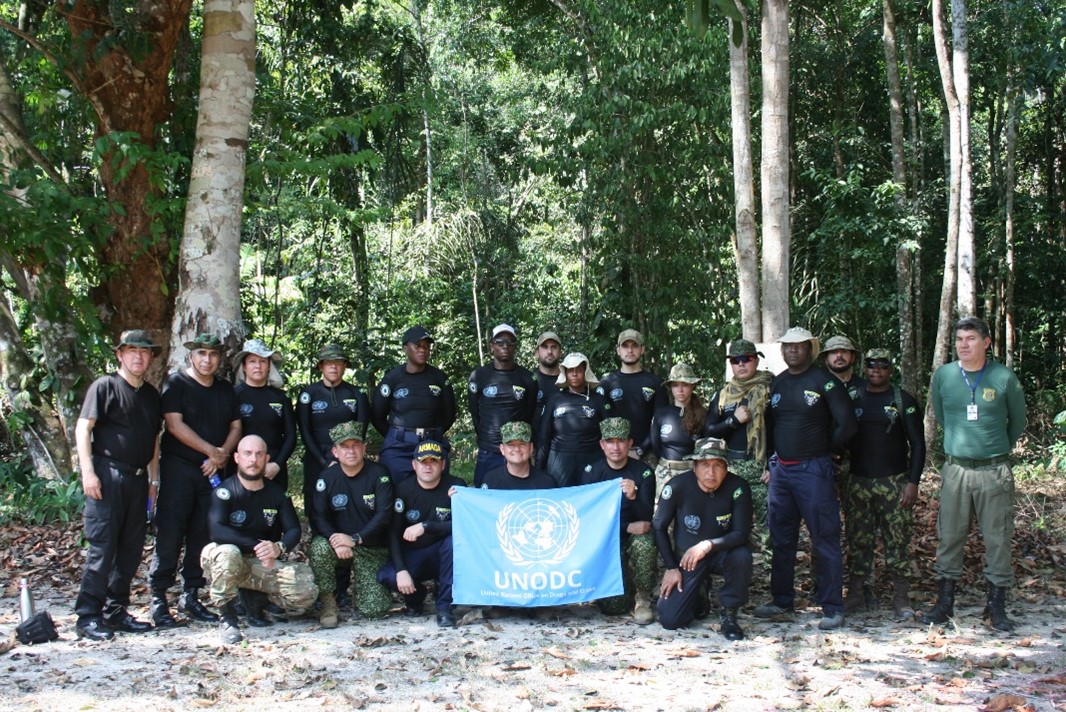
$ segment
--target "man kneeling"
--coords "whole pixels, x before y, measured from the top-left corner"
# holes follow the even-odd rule
[[[671,630],[686,626],[693,620],[701,586],[712,572],[724,578],[719,594],[721,634],[732,641],[745,636],[736,619],[738,608],[748,603],[753,564],[750,537],[752,522],[752,503],[750,487],[746,481],[727,471],[727,451],[722,440],[706,438],[697,442],[693,453],[684,458],[693,461],[693,468],[673,478],[663,489],[653,521],[656,543],[667,570],[661,583],[658,609],[661,626]],[[669,537],[669,528],[673,523],[676,551],[684,552],[679,562]]]
[[[268,600],[292,612],[303,612],[313,604],[318,594],[310,567],[303,563],[286,563],[278,560],[300,541],[300,524],[291,501],[279,485],[263,477],[268,457],[266,444],[259,436],[249,435],[241,440],[234,455],[238,470],[236,475],[228,478],[214,491],[208,520],[211,542],[202,550],[201,563],[210,583],[211,600],[221,613],[220,634],[222,643],[231,644],[242,641],[236,605],[236,598],[241,594],[250,626],[271,625],[264,610]]]

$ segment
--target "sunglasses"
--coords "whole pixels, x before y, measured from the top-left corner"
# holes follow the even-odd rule
[[[891,366],[890,362],[882,360],[875,361],[865,361],[865,367],[872,370],[888,370]]]
[[[743,355],[739,356],[735,356],[729,357],[730,364],[736,365],[745,364],[754,360],[756,356],[750,355]]]
[[[517,342],[513,339],[497,338],[492,340],[491,344],[502,347],[507,346],[515,346]]]

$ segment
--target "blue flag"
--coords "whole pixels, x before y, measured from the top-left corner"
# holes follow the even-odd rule
[[[452,500],[454,574],[453,599],[456,604],[522,607],[550,606],[584,602],[623,594],[620,547],[620,519],[621,497],[617,480],[594,484],[547,490],[512,491],[459,488]]]

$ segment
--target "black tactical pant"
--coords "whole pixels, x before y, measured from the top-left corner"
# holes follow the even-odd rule
[[[212,492],[208,478],[204,476],[199,466],[174,457],[162,456],[160,462],[160,484],[156,521],[156,544],[149,575],[153,593],[164,592],[175,584],[178,562],[184,545],[185,552],[182,568],[183,588],[203,588],[207,584],[200,561],[201,551],[209,543],[208,516]]]

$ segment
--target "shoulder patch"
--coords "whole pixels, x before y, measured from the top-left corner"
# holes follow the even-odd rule
[[[732,498],[735,500],[740,498],[742,494],[742,489],[739,487],[734,490]]]
[[[390,476],[386,475],[379,477],[379,482],[383,483],[387,483],[391,480]]]
[[[672,496],[672,486],[668,484],[663,488],[661,495],[661,499],[666,500],[670,499]]]
[[[311,400],[311,396],[309,392],[305,391],[300,393],[299,399],[300,404],[308,404]]]
[[[654,477],[654,472],[650,469],[646,469],[641,475],[643,479],[646,479],[650,477]]]
[[[226,488],[220,487],[214,491],[216,495],[220,500],[229,500],[231,497],[231,492]]]
[[[831,380],[825,384],[824,389],[825,392],[829,392],[835,388],[835,382]]]
[[[391,393],[390,386],[386,383],[382,383],[379,390],[380,394],[384,397],[388,397]]]
[[[401,498],[397,498],[394,503],[394,511],[398,513],[404,512],[405,507],[404,502]]]
[[[325,479],[319,478],[316,483],[316,491],[321,492],[325,491],[326,487]]]

